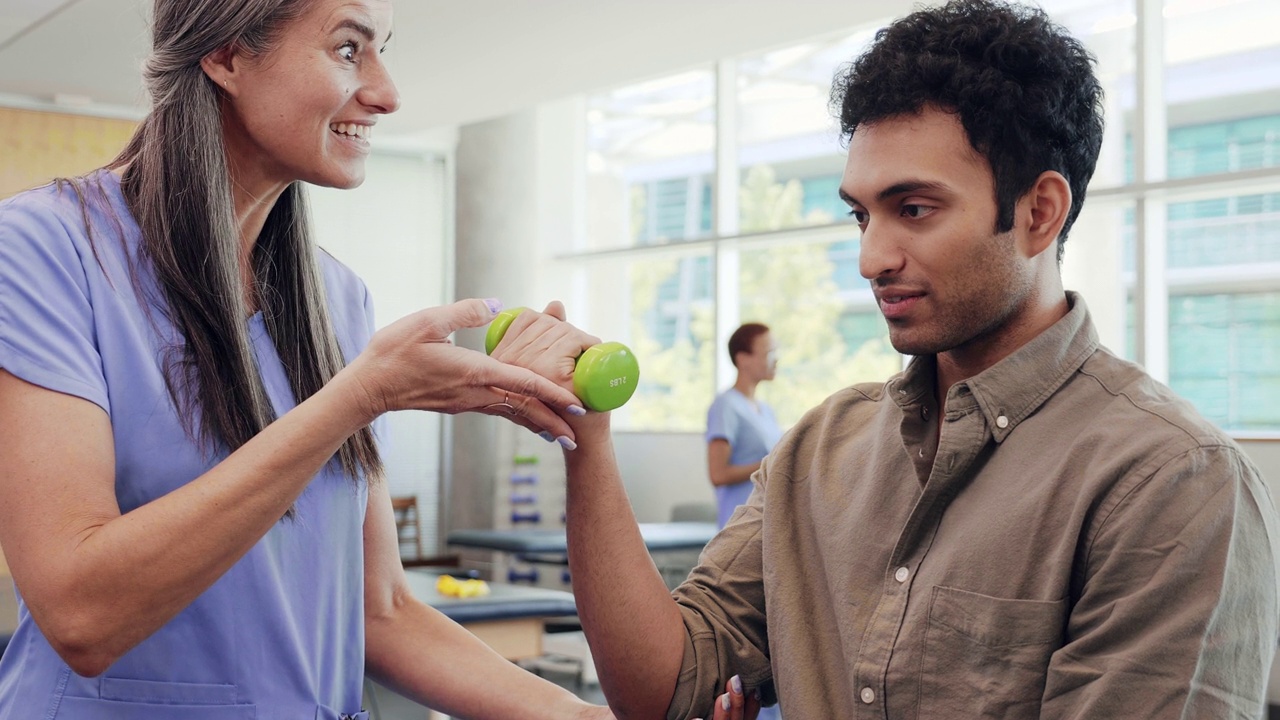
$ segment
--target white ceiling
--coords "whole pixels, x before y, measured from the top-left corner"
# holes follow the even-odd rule
[[[379,126],[394,134],[409,134],[501,116],[545,101],[689,68],[722,57],[765,49],[903,13],[911,8],[910,0],[396,0],[395,36],[388,54],[402,97],[402,109]],[[152,0],[0,0],[0,96],[41,102],[90,103],[107,111],[141,114],[145,105],[138,72],[148,46],[146,18]]]

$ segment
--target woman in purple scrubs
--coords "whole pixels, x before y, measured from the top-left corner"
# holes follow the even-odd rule
[[[572,446],[572,432],[559,413],[582,412],[571,392],[542,377],[448,343],[453,330],[487,324],[498,303],[474,300],[421,311],[374,334],[368,293],[359,278],[311,244],[301,182],[348,188],[361,184],[373,124],[400,103],[379,53],[390,36],[391,6],[386,0],[156,0],[153,47],[144,74],[154,105],[125,152],[107,169],[24,193],[0,205],[0,536],[20,598],[19,626],[0,664],[0,719],[282,720],[360,718],[364,671],[423,703],[466,717],[610,717],[502,659],[467,632],[409,595],[400,561],[392,511],[370,423],[387,410],[495,413]]]

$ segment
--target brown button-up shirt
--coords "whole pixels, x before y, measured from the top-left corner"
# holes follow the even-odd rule
[[[735,672],[770,699],[775,691],[787,720],[829,719],[1120,718],[1258,718],[1277,641],[1279,522],[1265,482],[1236,445],[1140,368],[1100,348],[1083,300],[1069,293],[1070,314],[1006,359],[949,389],[943,413],[935,406],[935,359],[924,356],[884,385],[862,385],[839,391],[787,433],[756,474],[754,495],[706,549],[689,579],[675,591],[688,632],[684,661],[669,718],[711,717],[711,703]]]

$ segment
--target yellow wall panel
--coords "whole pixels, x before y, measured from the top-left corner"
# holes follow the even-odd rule
[[[35,111],[0,108],[0,198],[8,197],[23,190],[45,184],[54,178],[79,175],[104,165],[111,160],[125,147],[136,126],[134,121]]]

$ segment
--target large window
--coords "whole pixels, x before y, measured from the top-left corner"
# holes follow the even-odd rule
[[[712,193],[715,141],[715,81],[711,71],[693,71],[591,97],[588,106],[588,249],[596,250],[637,245],[652,245],[706,237],[712,234]]]
[[[710,397],[734,379],[723,344],[740,321],[771,324],[780,347],[778,379],[759,388],[787,425],[831,393],[854,382],[882,380],[902,367],[868,287],[858,270],[858,234],[837,194],[844,158],[837,121],[828,110],[829,85],[839,68],[865,49],[881,22],[795,45],[722,60],[714,66],[600,94],[587,101],[587,242],[570,260],[586,274],[593,305],[621,311],[644,368],[641,391],[615,425],[621,429],[701,431]],[[1280,432],[1280,37],[1267,29],[1280,26],[1280,4],[1272,0],[1044,0],[1045,10],[1091,48],[1106,95],[1107,132],[1087,204],[1067,245],[1063,280],[1087,299],[1105,345],[1144,365],[1223,427],[1238,432]]]
[[[877,307],[868,282],[857,273],[858,240],[806,240],[787,238],[746,246],[739,252],[738,293],[738,317],[744,320],[762,320],[771,326],[773,339],[778,345],[778,372],[774,382],[762,384],[757,391],[773,407],[782,422],[793,422],[836,390],[860,381],[885,379],[901,368],[901,358],[888,343],[887,326]],[[845,230],[838,237],[848,237]]]

